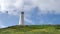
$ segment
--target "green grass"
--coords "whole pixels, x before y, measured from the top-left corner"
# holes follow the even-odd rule
[[[27,26],[29,25],[24,26],[20,26],[16,25],[18,26],[13,26],[5,28],[0,29],[0,34],[60,34],[60,25],[33,25]]]

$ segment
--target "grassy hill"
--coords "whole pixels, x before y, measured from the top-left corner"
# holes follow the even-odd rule
[[[13,26],[5,28],[0,29],[0,34],[60,34],[60,25],[33,25],[27,26],[29,25],[24,26],[20,26],[16,25],[17,26]]]

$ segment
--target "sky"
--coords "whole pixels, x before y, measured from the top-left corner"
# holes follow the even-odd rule
[[[10,26],[18,25],[20,20],[20,13],[23,9],[24,13],[24,24],[27,25],[36,25],[49,24],[54,24],[52,25],[56,24],[60,24],[60,0],[0,0],[0,28],[2,28]]]

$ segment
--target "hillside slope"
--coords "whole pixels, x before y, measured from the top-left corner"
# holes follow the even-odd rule
[[[43,25],[37,25],[25,26],[20,26],[16,25],[16,26],[7,27],[7,28],[0,29],[0,34],[60,34],[60,26],[55,26]]]

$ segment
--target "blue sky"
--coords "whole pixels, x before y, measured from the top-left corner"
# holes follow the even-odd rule
[[[60,24],[60,0],[0,0],[0,28],[3,28],[9,26],[18,25],[20,20],[20,13],[23,9],[24,11],[25,14],[24,15],[24,21],[25,25],[35,25],[48,24]],[[8,10],[8,14],[7,12]]]

